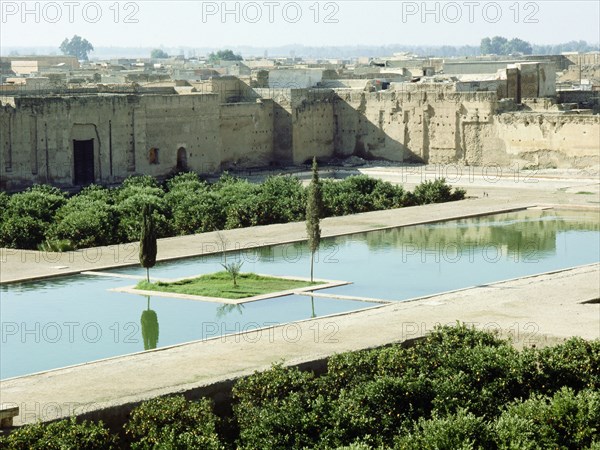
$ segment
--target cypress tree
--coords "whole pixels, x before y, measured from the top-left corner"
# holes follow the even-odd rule
[[[319,178],[316,158],[314,156],[312,166],[312,179],[308,188],[308,192],[306,208],[306,223],[308,239],[308,246],[311,252],[310,278],[312,283],[313,281],[315,252],[317,251],[320,245],[321,234],[320,219],[323,214],[322,186]]]
[[[149,205],[145,205],[142,214],[142,225],[139,250],[139,258],[141,266],[147,269],[147,280],[149,283],[149,268],[154,267],[156,262],[157,248],[157,240],[155,227],[151,209]]]

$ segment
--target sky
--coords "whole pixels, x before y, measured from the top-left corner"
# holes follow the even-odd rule
[[[0,51],[13,47],[59,46],[63,39],[77,34],[87,39],[96,47],[211,47],[224,48],[242,45],[262,47],[276,47],[289,44],[312,46],[377,45],[399,44],[412,45],[478,45],[483,37],[499,35],[509,38],[518,37],[535,44],[554,44],[575,40],[585,40],[593,44],[600,41],[600,2],[596,0],[586,1],[370,1],[183,1],[39,1],[28,2],[0,0]]]

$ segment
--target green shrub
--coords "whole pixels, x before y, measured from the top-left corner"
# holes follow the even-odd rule
[[[0,223],[0,246],[25,249],[36,249],[39,243],[43,241],[45,232],[54,219],[56,212],[66,201],[66,196],[59,189],[46,185],[36,185],[23,192],[12,195],[6,205],[3,219]]]
[[[0,191],[0,222],[3,221],[11,198],[6,192],[2,191]]]
[[[158,238],[194,233],[305,220],[306,190],[298,178],[286,176],[270,176],[260,186],[224,173],[212,187],[201,180],[196,173],[180,173],[169,179],[162,188],[155,179],[149,175],[128,177],[115,191],[92,185],[67,201],[65,194],[50,186],[35,186],[25,192],[8,196],[4,192],[0,197],[0,245],[12,248],[34,249],[39,248],[79,248],[137,241],[140,233],[141,213],[145,204],[151,205]],[[453,193],[443,180],[423,183],[412,193],[404,191],[402,187],[360,174],[340,181],[323,180],[324,217],[338,216],[433,202],[456,200],[464,197],[464,191],[456,189]]]
[[[360,384],[349,390],[342,390],[340,396],[334,404],[329,426],[335,438],[334,442],[338,445],[345,445],[358,441],[372,445],[389,445],[400,428],[408,422],[428,413],[431,409],[431,401],[434,396],[429,380],[424,378],[410,379],[395,377],[380,376],[370,381]]]
[[[390,183],[377,180],[379,181],[373,190],[371,194],[373,206],[374,210],[385,210],[395,208],[399,208],[403,206],[410,206],[410,200],[408,200],[408,196],[409,192],[406,192],[402,186],[395,186]]]
[[[349,389],[357,385],[370,380],[375,376],[377,369],[377,362],[379,355],[379,351],[375,350],[362,350],[360,351],[347,352],[331,356],[327,363],[327,372],[317,380],[322,389],[327,392],[339,392],[343,389]]]
[[[8,212],[4,220],[0,224],[0,247],[16,248],[21,249],[36,249],[39,243],[43,240],[45,231],[48,224],[38,219],[32,217],[15,214]]]
[[[101,421],[97,423],[85,421],[78,423],[74,417],[70,419],[46,424],[40,423],[21,427],[14,431],[6,437],[0,437],[0,447],[9,450],[63,450],[67,449],[90,450],[109,450],[117,447],[117,437],[111,434]]]
[[[262,372],[257,372],[247,377],[240,379],[233,388],[232,392],[236,404],[258,407],[267,402],[281,399],[293,392],[306,392],[308,385],[314,378],[314,373],[301,371],[296,368],[286,368],[280,363],[273,365],[270,369]]]
[[[352,176],[347,179],[341,181],[323,180],[323,200],[325,216],[340,216],[365,212],[373,210],[372,199],[367,195],[353,188]]]
[[[412,430],[396,439],[394,449],[403,450],[411,450],[415,449],[426,450],[472,450],[476,449],[487,450],[494,447],[493,436],[488,425],[482,418],[478,417],[464,409],[459,409],[455,414],[441,417],[436,415],[430,419],[420,418],[414,425]]]
[[[200,177],[194,172],[183,172],[176,174],[165,182],[166,187],[168,192],[179,189],[187,190],[190,185],[194,190],[195,186],[206,184],[198,178]]]
[[[433,181],[427,180],[415,187],[414,194],[417,204],[425,204],[446,202],[464,199],[465,191],[458,188],[453,191],[451,186],[446,183],[445,179],[441,178]]]
[[[336,450],[374,450],[372,449],[374,448],[367,444],[358,442],[357,443],[353,443],[347,446],[338,447]]]
[[[261,217],[260,224],[263,225],[274,223],[284,223],[304,220],[305,216],[306,202],[306,197],[304,189],[299,179],[295,177],[283,176],[269,176],[260,186],[259,194],[261,206],[265,209],[265,214]]]
[[[175,450],[181,449],[214,450],[223,448],[216,431],[217,419],[212,410],[212,406],[209,400],[205,399],[198,401],[188,401],[182,396],[156,398],[143,403],[132,411],[130,418],[124,427],[126,434],[131,438],[131,449],[153,449],[157,448]]]
[[[103,188],[92,185],[84,189],[77,195],[70,198],[56,213],[56,221],[50,228],[47,234],[50,241],[70,241],[75,248],[83,248],[107,245],[118,242],[115,223],[117,219],[112,202],[112,197],[109,191]]]
[[[259,193],[259,186],[252,184],[247,181],[231,176],[226,172],[220,177],[219,181],[212,186],[213,191],[217,194],[221,208],[225,216],[225,229],[231,229],[251,226],[259,224],[259,215],[263,213],[263,209],[260,204]]]
[[[538,350],[524,350],[524,356],[528,358],[527,383],[531,390],[544,394],[552,393],[565,386],[578,390],[585,389],[591,389],[600,390],[600,340],[588,341],[581,338],[574,337],[559,345]]]
[[[278,449],[283,448],[298,449],[314,446],[318,439],[319,431],[322,426],[318,412],[324,401],[318,399],[311,390],[313,374],[309,372],[302,372],[295,368],[284,368],[281,364],[277,364],[265,372],[256,373],[237,382],[233,389],[234,404],[233,409],[240,429],[239,434],[238,447],[244,449]]]
[[[46,239],[45,241],[38,245],[38,250],[44,252],[62,252],[71,251],[76,248],[73,242],[67,239]]]
[[[183,173],[166,182],[169,190],[165,195],[165,200],[172,212],[172,227],[175,234],[184,235],[222,229],[225,223],[225,215],[218,197],[205,182],[200,181],[197,175],[192,173]]]
[[[496,439],[499,450],[551,448],[578,449],[589,446],[600,437],[600,392],[589,390],[582,391],[577,394],[571,389],[565,387],[556,392],[552,398],[535,395],[523,402],[519,401],[509,404],[495,424]]]
[[[164,198],[164,192],[161,188],[156,186],[156,181],[151,177],[143,176],[141,177],[130,177],[123,183],[122,187],[118,189],[115,198],[115,208],[119,218],[117,233],[120,242],[133,242],[139,240],[140,236],[140,230],[142,219],[142,212],[145,205],[150,205],[152,208],[154,221],[158,238],[167,237],[172,235],[172,231],[170,221],[170,211],[167,203]]]

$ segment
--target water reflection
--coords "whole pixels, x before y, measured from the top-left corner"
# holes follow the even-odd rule
[[[149,350],[156,349],[159,341],[159,325],[157,315],[155,311],[150,309],[150,297],[147,295],[147,309],[143,311],[140,319],[141,323],[142,336],[144,345],[144,350]]]
[[[464,253],[494,247],[506,255],[519,261],[554,255],[556,251],[558,233],[569,231],[600,231],[600,223],[589,218],[587,213],[578,213],[578,217],[573,217],[573,213],[557,211],[542,214],[542,217],[535,220],[539,216],[539,212],[527,211],[511,214],[506,214],[495,220],[490,220],[490,217],[479,217],[443,223],[393,229],[366,234],[366,243],[370,250],[380,251],[401,248],[408,255],[413,248],[452,253]]]
[[[315,311],[314,296],[312,295],[310,295],[311,300],[311,304],[312,310],[311,318],[315,318],[317,317]]]
[[[243,313],[244,308],[244,304],[222,304],[217,308],[216,313],[216,319],[223,319],[229,314],[235,311],[241,316]]]

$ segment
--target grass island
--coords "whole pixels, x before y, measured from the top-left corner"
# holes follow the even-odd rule
[[[147,291],[157,291],[181,294],[232,299],[239,299],[278,292],[315,286],[322,285],[324,281],[317,281],[313,282],[296,279],[259,275],[251,273],[240,273],[237,278],[237,286],[233,285],[231,275],[225,271],[192,278],[170,282],[152,282],[142,281],[137,284],[135,289]]]

